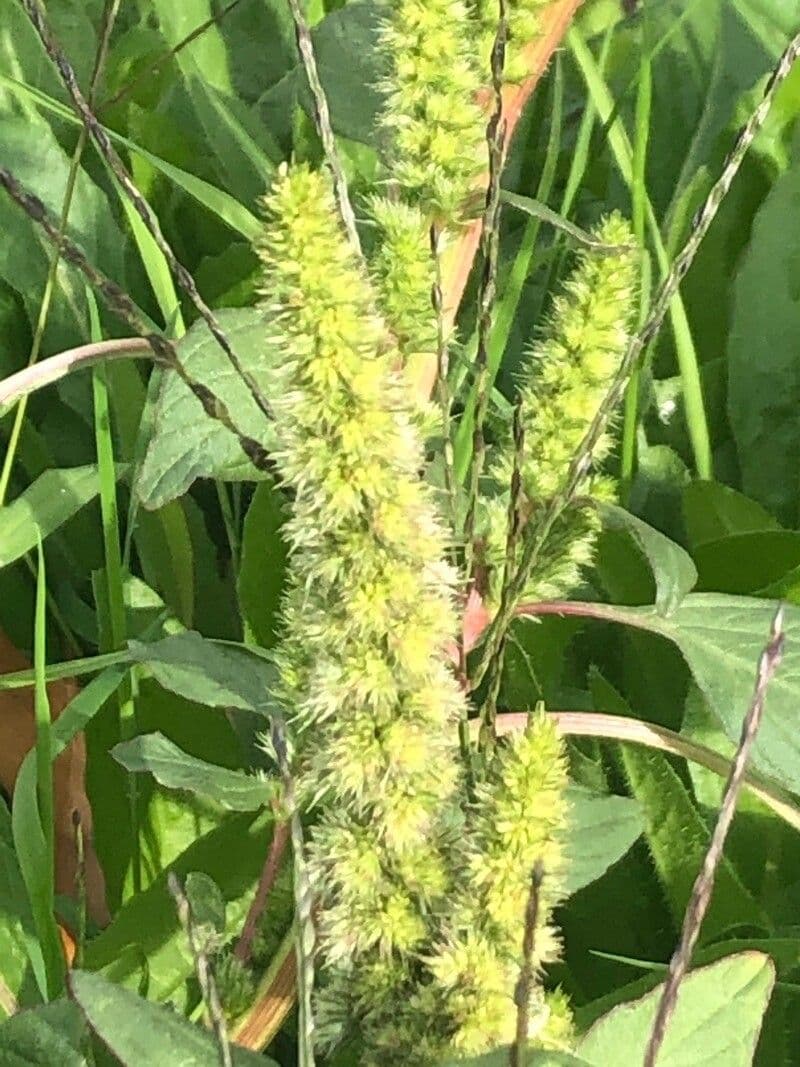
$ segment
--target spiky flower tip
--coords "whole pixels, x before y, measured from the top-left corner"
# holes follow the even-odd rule
[[[379,45],[389,70],[384,83],[385,101],[381,124],[387,132],[389,176],[400,185],[408,199],[439,217],[446,224],[458,223],[466,199],[477,176],[485,169],[486,153],[484,142],[486,121],[476,100],[481,84],[477,53],[475,27],[462,0],[385,0],[386,16],[380,31]]]
[[[553,0],[506,0],[507,22],[508,32],[503,76],[505,81],[515,83],[522,81],[531,73],[524,57],[524,48],[538,38],[542,31],[542,12],[551,4]],[[479,26],[479,47],[482,70],[488,72],[490,68],[492,50],[498,26],[498,0],[473,0],[471,8]]]
[[[529,374],[520,391],[524,443],[520,464],[523,520],[530,523],[563,487],[570,465],[606,395],[629,342],[635,303],[638,261],[629,224],[616,212],[603,220],[594,232],[598,240],[617,249],[613,252],[583,251],[561,294],[555,298],[547,335],[532,348]],[[591,561],[598,523],[594,509],[586,504],[588,497],[607,498],[612,494],[608,480],[596,479],[578,504],[568,509],[556,524],[539,557],[526,597],[542,600],[564,596],[577,581],[581,568]],[[508,491],[488,502],[488,555],[494,566],[494,596],[498,591],[507,541]],[[513,447],[499,448],[489,471],[496,485],[508,489],[514,465]],[[596,466],[607,456],[612,438],[604,433],[593,450],[591,460]]]
[[[449,886],[445,853],[452,830],[452,803],[459,781],[454,729],[465,699],[446,665],[445,647],[455,629],[454,576],[443,560],[448,538],[435,510],[431,489],[420,478],[424,455],[409,390],[397,368],[399,354],[376,307],[375,295],[340,228],[328,176],[302,167],[281,170],[265,202],[267,222],[260,249],[274,337],[283,354],[282,379],[273,402],[279,447],[274,456],[284,481],[294,492],[293,516],[285,528],[291,547],[291,586],[284,605],[286,636],[279,653],[284,698],[299,753],[298,776],[307,794],[321,800],[322,813],[310,845],[311,868],[320,899],[320,930],[324,959],[332,969],[378,960],[403,961],[426,940],[424,916],[443,902]]]
[[[430,224],[418,207],[377,197],[370,202],[371,214],[377,229],[376,249],[370,263],[374,285],[381,310],[392,331],[409,379],[414,380],[418,364],[428,365],[436,356],[438,345],[438,324],[432,297],[436,277],[435,264],[430,242]]]
[[[544,874],[539,889],[532,962],[538,979],[543,967],[558,957],[559,941],[551,925],[552,910],[563,894],[563,841],[568,815],[565,792],[567,781],[565,752],[551,719],[539,713],[524,732],[498,751],[479,791],[469,839],[470,856],[461,899],[454,905],[452,930],[430,965],[436,982],[446,992],[445,1009],[452,1021],[451,1048],[460,1055],[474,1055],[513,1041],[517,1014],[514,994],[523,961],[523,936],[533,870],[540,863]],[[530,1038],[543,1046],[566,1042],[568,1010],[561,1001],[548,1000],[538,980],[531,989]]]

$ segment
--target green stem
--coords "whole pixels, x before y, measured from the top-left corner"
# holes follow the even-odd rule
[[[110,651],[122,650],[127,645],[127,625],[124,597],[124,572],[121,553],[114,450],[111,426],[107,372],[106,366],[102,362],[93,369],[93,387],[95,434],[97,455],[108,608]],[[132,840],[132,883],[134,893],[139,893],[142,885],[138,789],[136,775],[129,775],[127,781]],[[137,733],[134,677],[132,672],[123,682],[115,698],[119,705],[120,741],[128,740]],[[87,288],[87,299],[90,310],[92,341],[101,341],[98,310],[93,295]]]
[[[632,195],[633,229],[638,246],[644,250],[645,246],[646,206],[646,166],[652,96],[652,69],[649,54],[645,52],[641,59],[635,118],[635,135],[633,149],[633,172]],[[640,369],[637,365],[633,370],[625,393],[623,431],[621,453],[621,474],[623,503],[627,503],[635,470],[636,456],[636,434],[638,423],[638,399],[640,384]],[[643,255],[640,291],[640,327],[644,321],[648,300],[645,275],[648,271],[646,259]]]

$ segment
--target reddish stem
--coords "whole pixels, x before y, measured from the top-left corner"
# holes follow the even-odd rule
[[[275,883],[289,836],[290,829],[287,821],[276,822],[271,843],[260,878],[256,893],[250,907],[239,939],[234,950],[234,956],[244,963],[249,959],[260,919],[265,910],[269,895]]]

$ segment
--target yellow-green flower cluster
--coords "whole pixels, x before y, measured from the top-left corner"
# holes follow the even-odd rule
[[[436,354],[438,345],[437,318],[432,301],[433,288],[436,280],[434,259],[430,243],[429,226],[418,207],[375,197],[370,204],[371,214],[377,229],[376,249],[370,264],[381,311],[390,325],[404,366],[409,368],[411,381],[414,377],[414,366],[419,360],[427,364]]]
[[[404,196],[448,225],[457,222],[473,183],[486,165],[485,134],[486,121],[476,100],[483,81],[477,59],[475,26],[462,0],[385,0],[386,16],[380,32],[380,45],[388,67],[382,123],[387,135],[387,160],[391,179],[399,184]]]
[[[327,176],[302,167],[280,173],[265,201],[267,225],[260,248],[274,341],[283,353],[283,379],[273,399],[279,448],[274,457],[286,486],[294,493],[293,514],[285,530],[292,547],[292,578],[284,609],[287,635],[279,655],[286,704],[299,750],[301,785],[324,804],[311,844],[312,868],[320,898],[320,928],[324,957],[330,968],[362,966],[365,975],[381,960],[400,964],[426,942],[426,916],[449,891],[447,847],[460,772],[454,742],[464,698],[446,664],[445,645],[455,631],[454,576],[443,561],[448,541],[429,488],[418,476],[425,460],[409,391],[397,369],[398,351],[378,310],[370,283],[341,230]]]
[[[523,517],[533,523],[537,515],[562,488],[570,466],[610,386],[630,339],[637,273],[637,257],[629,224],[615,213],[598,225],[594,237],[616,251],[585,251],[555,302],[547,335],[533,347],[528,378],[520,390],[524,444],[521,467]],[[562,514],[543,549],[526,595],[538,600],[553,599],[565,594],[578,580],[580,568],[591,561],[597,522],[595,512],[584,500]],[[495,595],[506,550],[508,493],[489,500],[489,554],[495,565]],[[504,447],[493,460],[490,473],[498,486],[509,487],[514,463],[513,450]],[[602,435],[591,455],[594,464],[601,462],[610,450],[610,436]],[[609,496],[608,482],[597,478],[590,490],[595,497]]]
[[[523,59],[523,49],[541,34],[541,15],[543,10],[552,4],[552,0],[506,0],[507,24],[508,29],[505,61],[503,74],[504,82],[521,82],[530,72]],[[479,49],[482,71],[489,72],[491,68],[491,54],[497,31],[499,7],[497,0],[473,0],[471,8],[479,27]]]
[[[543,878],[540,885],[533,960],[537,978],[543,966],[557,958],[559,942],[551,925],[551,911],[563,893],[563,838],[567,820],[565,793],[567,778],[563,747],[550,718],[538,714],[524,732],[499,751],[481,785],[470,827],[468,860],[461,899],[454,903],[452,926],[448,937],[429,964],[438,988],[445,991],[445,1006],[452,1025],[451,1048],[459,1055],[475,1055],[513,1041],[517,1013],[514,992],[523,959],[523,923],[535,865],[541,864]],[[540,1044],[565,1043],[569,1031],[568,1011],[562,997],[547,999],[538,981],[533,985],[530,1011],[532,1040]]]

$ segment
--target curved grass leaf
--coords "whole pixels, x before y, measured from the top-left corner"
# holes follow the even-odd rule
[[[185,790],[218,803],[223,808],[233,811],[256,811],[268,805],[275,795],[275,785],[269,781],[241,772],[217,766],[191,756],[159,733],[140,736],[118,744],[112,750],[112,756],[127,770],[134,773],[149,772],[162,785],[170,789]]]
[[[44,539],[60,527],[96,496],[100,488],[96,465],[78,467],[45,471],[15,500],[0,511],[0,566],[5,566],[16,561],[36,546],[39,536]],[[117,467],[117,473],[120,477],[125,468]]]
[[[675,1013],[669,1025],[659,1060],[659,1067],[750,1067],[761,1026],[775,980],[774,966],[767,955],[750,951],[729,957],[690,973],[681,986]],[[576,1054],[588,1064],[603,1067],[620,1061],[638,1063],[642,1061],[661,993],[660,987],[640,999],[615,1008],[595,1023],[577,1047]]]
[[[626,745],[621,747],[621,760],[633,794],[640,803],[645,822],[645,837],[665,896],[677,926],[681,923],[696,876],[710,843],[711,830],[695,805],[686,787],[666,757],[659,752]],[[717,884],[703,928],[705,941],[737,925],[759,923],[767,930],[770,924],[758,904],[742,883],[736,870],[724,855],[717,873]],[[631,714],[627,704],[603,678],[595,674],[592,680],[592,691],[596,703],[615,712]]]

